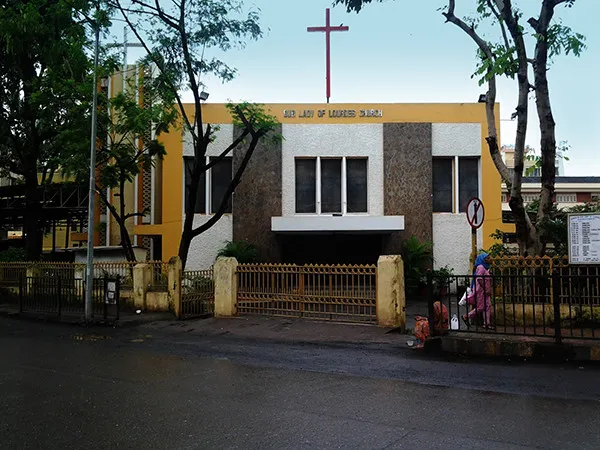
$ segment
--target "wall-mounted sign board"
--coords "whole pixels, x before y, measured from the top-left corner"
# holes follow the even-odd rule
[[[596,213],[573,213],[568,215],[568,240],[569,264],[600,264],[600,214]]]

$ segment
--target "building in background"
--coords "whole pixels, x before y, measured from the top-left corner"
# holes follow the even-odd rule
[[[541,177],[541,167],[532,168],[536,165],[536,160],[527,157],[535,156],[535,150],[528,146],[525,148],[524,171],[524,176]],[[514,151],[515,153],[514,145],[503,145],[501,148],[502,157],[507,167],[511,173],[514,171]],[[555,172],[556,176],[564,176],[564,167],[563,158],[558,155],[555,162]]]
[[[188,269],[202,269],[212,265],[220,248],[229,240],[244,240],[257,246],[262,261],[304,263],[374,263],[380,254],[399,254],[405,239],[413,235],[424,242],[433,242],[435,267],[449,265],[458,273],[470,273],[471,232],[464,213],[468,201],[475,196],[482,198],[486,213],[485,223],[478,233],[478,246],[488,247],[492,242],[490,234],[501,226],[500,179],[485,144],[485,104],[272,104],[264,107],[282,123],[278,131],[284,138],[279,144],[265,143],[258,146],[231,201],[230,209],[213,227],[192,241],[188,262]],[[193,154],[191,140],[178,129],[160,137],[166,146],[167,156],[151,177],[154,183],[138,185],[136,211],[144,205],[139,200],[150,196],[150,220],[134,226],[138,240],[152,240],[165,260],[177,254],[184,215],[186,166]],[[210,169],[200,184],[194,222],[196,227],[211,218],[241,160],[243,150],[236,149],[232,155]],[[215,141],[209,147],[207,158],[215,157],[232,142],[236,131],[224,104],[206,104],[203,108],[204,121],[219,126]]]

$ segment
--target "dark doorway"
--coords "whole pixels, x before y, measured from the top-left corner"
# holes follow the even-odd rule
[[[281,236],[283,261],[286,263],[303,264],[376,264],[379,256],[382,252],[382,235],[332,234],[327,235],[297,235]]]
[[[154,236],[150,239],[152,239],[152,252],[151,259],[155,261],[162,261],[162,236],[158,235],[160,236]]]

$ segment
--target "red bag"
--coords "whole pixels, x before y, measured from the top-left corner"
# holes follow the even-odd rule
[[[415,348],[419,348],[423,347],[425,340],[429,339],[430,332],[429,325],[429,321],[427,317],[420,316],[416,316],[415,321],[415,326],[414,331],[417,342],[416,343]]]
[[[439,302],[434,302],[434,330],[441,333],[447,331],[449,328],[449,315],[447,307]]]

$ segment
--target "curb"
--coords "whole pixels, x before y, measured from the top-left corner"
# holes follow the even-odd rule
[[[35,322],[53,323],[57,324],[79,326],[84,326],[88,325],[80,316],[76,315],[71,316],[67,315],[59,319],[54,315],[50,314],[46,315],[42,313],[21,313],[14,311],[0,310],[0,317],[4,317],[17,320],[21,320]],[[110,319],[93,319],[89,326],[109,326],[117,328],[125,328],[134,327],[150,323],[164,321],[175,320],[172,316],[165,314],[164,317],[157,316],[148,318],[141,316],[140,318],[112,320]]]
[[[548,362],[564,362],[568,361],[589,362],[600,362],[600,342],[564,342],[558,346],[552,339],[540,338],[533,340],[524,340],[518,337],[494,337],[473,335],[468,337],[462,336],[446,336],[432,338],[425,343],[428,351],[471,357],[502,358],[512,358],[528,360],[536,360]]]

